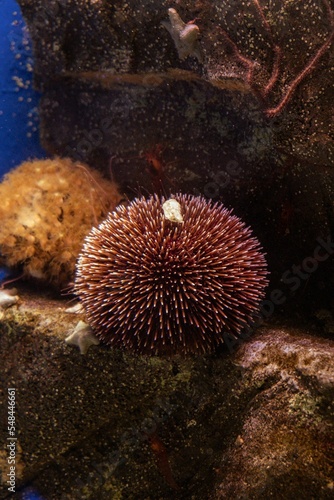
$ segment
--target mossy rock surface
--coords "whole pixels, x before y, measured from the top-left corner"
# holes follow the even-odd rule
[[[8,387],[16,387],[17,451],[17,498],[28,498],[33,490],[47,499],[108,499],[231,498],[311,498],[328,499],[333,493],[333,454],[334,416],[333,412],[334,378],[333,364],[334,342],[304,328],[278,325],[276,321],[261,327],[232,352],[224,351],[215,355],[181,358],[148,358],[93,345],[84,357],[76,347],[66,345],[64,340],[78,321],[78,315],[66,313],[68,302],[53,298],[46,292],[37,294],[21,288],[19,303],[1,312],[1,372],[5,400]],[[2,473],[7,474],[6,447],[0,456]],[[0,439],[5,445],[7,436],[3,428]],[[8,492],[5,483],[1,494],[5,499]],[[2,417],[6,419],[6,408],[3,404]]]

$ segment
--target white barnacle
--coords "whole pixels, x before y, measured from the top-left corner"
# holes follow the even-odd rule
[[[170,198],[162,204],[162,208],[164,213],[164,217],[168,220],[173,222],[182,223],[184,222],[181,210],[181,206],[179,202],[175,199],[174,198]]]
[[[0,291],[0,307],[5,309],[17,303],[19,299],[18,294],[17,296],[17,291],[14,287],[13,289],[1,290]]]
[[[77,324],[74,330],[64,341],[69,345],[78,346],[81,354],[85,355],[91,345],[99,345],[99,340],[94,334],[92,328],[85,322],[80,320]]]
[[[174,42],[180,59],[183,60],[189,56],[193,56],[197,58],[199,62],[203,63],[203,56],[200,45],[198,40],[200,31],[198,26],[192,22],[186,23],[182,20],[177,12],[174,8],[168,8],[169,21],[164,21],[161,23],[169,32]]]

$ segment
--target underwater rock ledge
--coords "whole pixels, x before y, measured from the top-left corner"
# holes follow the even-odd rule
[[[17,498],[28,498],[28,492],[37,491],[44,499],[102,498],[189,498],[201,500],[208,498],[312,498],[323,499],[332,498],[334,485],[333,463],[334,407],[334,341],[318,337],[302,328],[272,325],[263,326],[236,350],[211,356],[159,358],[147,359],[94,345],[84,357],[76,348],[65,344],[64,339],[78,321],[78,315],[65,313],[68,303],[21,289],[18,303],[0,313],[0,361],[2,368],[2,385],[6,395],[8,387],[16,387],[17,451]],[[6,433],[1,429],[1,468],[4,479],[7,472]],[[1,497],[6,499],[7,489],[3,482]],[[6,419],[7,407],[1,407],[2,419]]]

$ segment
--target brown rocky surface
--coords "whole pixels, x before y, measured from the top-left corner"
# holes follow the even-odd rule
[[[64,339],[78,321],[78,315],[65,313],[68,303],[32,291],[19,288],[20,302],[1,312],[1,378],[5,402],[7,387],[16,387],[17,470],[17,498],[27,498],[34,492],[46,499],[186,498],[199,499],[219,498],[330,499],[333,493],[334,397],[334,344],[331,336],[321,336],[317,328],[297,327],[273,319],[253,333],[247,341],[211,356],[160,358],[147,359],[94,345],[84,357],[77,348],[65,344]],[[6,450],[2,447],[1,464],[3,477],[7,473]],[[1,405],[2,419],[6,419],[6,405]],[[6,443],[6,431],[1,429],[1,442]],[[6,498],[6,488],[3,484],[2,498]]]
[[[275,142],[286,151],[298,158],[326,166],[333,165],[332,97],[333,93],[333,51],[330,44],[333,39],[334,20],[332,2],[328,0],[307,0],[302,4],[297,0],[282,1],[228,0],[224,2],[212,0],[191,0],[177,1],[131,0],[127,2],[103,0],[98,2],[86,0],[67,1],[59,0],[20,0],[19,4],[27,21],[34,44],[36,86],[46,92],[49,84],[58,81],[60,93],[63,87],[57,78],[67,72],[78,77],[78,73],[106,71],[113,76],[120,87],[131,79],[134,93],[139,95],[145,92],[141,81],[135,75],[147,76],[146,81],[154,79],[154,73],[162,74],[177,69],[183,69],[219,88],[237,81],[236,92],[240,91],[240,81],[246,83],[259,100],[260,107],[264,110],[278,107],[293,82],[311,65],[285,110],[284,116],[275,123]],[[186,24],[192,20],[199,29],[199,37],[193,51],[189,50],[185,57],[177,51],[177,43],[165,27],[169,20],[168,11],[172,7]],[[55,145],[47,133],[55,127],[45,121],[45,145],[51,148]],[[165,106],[172,106],[177,93],[171,86],[169,98],[164,97]],[[126,135],[126,119],[119,122],[120,137]],[[312,67],[312,61],[322,47],[324,51]],[[235,103],[235,108],[241,113],[248,110]],[[198,90],[197,101],[203,99],[203,91]],[[92,93],[86,95],[87,106],[91,101]],[[148,136],[146,145],[149,150],[152,137]],[[142,120],[138,125],[139,129],[146,124]],[[151,116],[150,108],[146,108],[146,115]]]

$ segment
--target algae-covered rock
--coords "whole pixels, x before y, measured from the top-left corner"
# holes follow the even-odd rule
[[[19,2],[33,41],[35,62],[34,73],[36,86],[46,92],[51,83],[56,83],[61,94],[63,84],[57,79],[66,73],[95,72],[107,71],[120,88],[125,83],[139,84],[144,81],[151,82],[172,70],[179,69],[185,70],[219,88],[228,84],[234,87],[236,95],[246,86],[257,98],[258,104],[267,115],[278,109],[286,116],[276,122],[276,143],[299,159],[315,162],[323,166],[333,165],[332,95],[334,18],[331,1],[309,0],[301,5],[299,1],[279,2],[245,0],[238,2],[234,0],[191,0],[173,5],[169,1],[139,0],[118,1],[102,0],[98,2],[79,0],[74,1],[20,0]],[[169,99],[164,98],[167,107],[177,98],[177,91],[171,87]],[[53,136],[56,131],[54,125],[45,121],[43,127]],[[94,106],[91,93],[85,92],[86,105]],[[144,88],[140,85],[133,92],[140,95]],[[125,132],[127,124],[124,120],[118,124]],[[241,114],[248,109],[235,103]],[[151,107],[146,107],[146,115],[150,116]],[[45,139],[45,146],[52,147],[51,143]],[[150,148],[149,135],[145,150]],[[87,124],[87,134],[92,129]],[[183,123],[179,122],[177,132]]]
[[[237,439],[224,454],[220,467],[221,481],[214,498],[221,499],[234,497],[254,499],[265,498],[283,499],[304,498],[314,498],[329,499],[333,496],[334,418],[334,400],[333,341],[312,338],[308,333],[284,328],[273,328],[251,340],[250,344],[244,344],[237,354],[235,362],[251,374],[251,384],[258,384],[259,392],[251,401],[245,412],[241,430]]]
[[[333,341],[290,326],[267,325],[260,328],[236,349],[209,356],[158,358],[125,355],[118,351],[93,345],[84,357],[76,347],[66,345],[64,339],[77,323],[80,315],[66,312],[67,303],[20,290],[20,302],[1,312],[1,378],[6,402],[8,386],[16,388],[16,430],[17,440],[16,498],[27,498],[34,492],[46,499],[101,498],[151,498],[191,498],[199,500],[235,496],[239,498],[331,498],[333,478],[332,466],[334,373],[332,360],[334,352]],[[1,429],[3,447],[1,466],[4,481],[7,473],[6,428]],[[1,417],[6,419],[7,408],[3,404]],[[5,482],[1,494],[6,498],[8,491]]]

